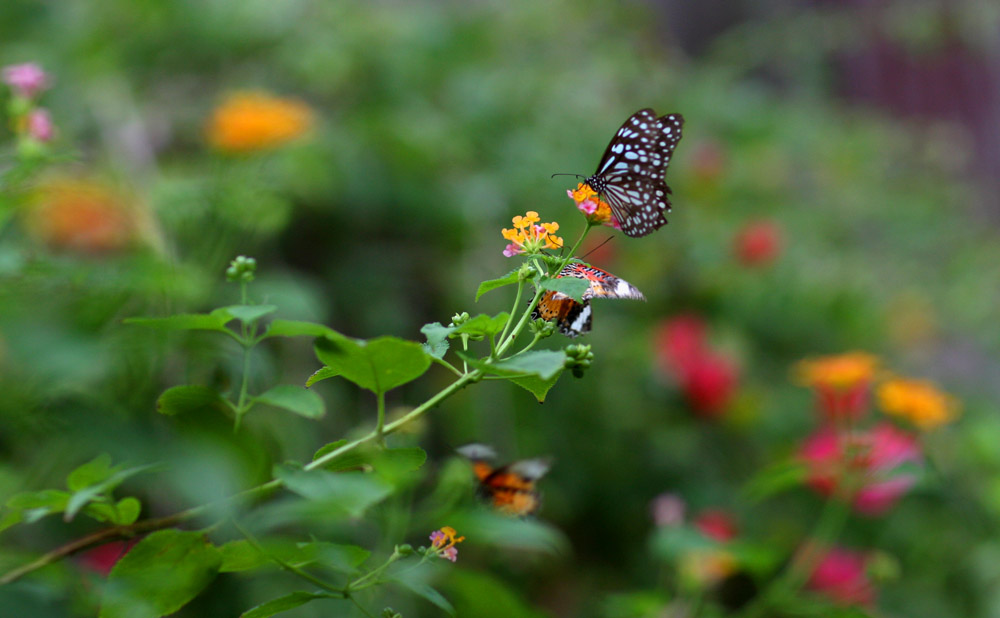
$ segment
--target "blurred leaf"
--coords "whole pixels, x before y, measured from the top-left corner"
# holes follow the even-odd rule
[[[706,537],[698,531],[688,526],[667,526],[656,528],[651,540],[652,551],[655,556],[664,562],[672,563],[691,551],[709,549],[718,547],[719,543]]]
[[[214,579],[222,560],[220,552],[208,542],[202,533],[173,530],[161,530],[151,534],[137,544],[117,562],[110,572],[99,614],[99,618],[156,618],[173,613],[185,605]]]
[[[116,506],[117,514],[117,518],[115,522],[118,525],[126,525],[136,522],[141,512],[141,503],[136,497],[125,497],[118,502]]]
[[[386,449],[378,447],[362,447],[350,451],[339,456],[324,464],[321,468],[330,471],[351,470],[367,465],[371,466],[380,477],[395,484],[403,480],[410,473],[420,468],[426,460],[427,454],[423,449],[416,447]],[[324,455],[337,449],[346,444],[347,440],[341,440],[326,445],[317,451],[313,457],[314,461]]]
[[[325,364],[345,378],[363,388],[378,393],[383,393],[415,379],[424,373],[430,366],[431,359],[420,344],[392,337],[382,337],[366,341],[350,339],[340,335],[334,337],[330,336],[317,340],[315,347],[317,357]]]
[[[439,359],[443,358],[449,347],[448,336],[456,330],[456,327],[446,327],[437,322],[426,324],[419,330],[427,337],[427,342],[423,345],[425,350],[429,355]]]
[[[278,385],[261,394],[254,397],[254,401],[284,409],[308,418],[315,419],[323,417],[325,413],[324,403],[317,393],[298,386],[288,385]]]
[[[234,318],[238,319],[245,324],[250,324],[269,314],[274,313],[278,308],[273,305],[235,305],[221,308]]]
[[[491,337],[503,331],[510,317],[507,312],[502,312],[495,316],[491,316],[484,314],[477,315],[454,329],[453,334],[466,334],[478,336]]]
[[[538,520],[507,517],[491,511],[478,510],[453,516],[451,525],[461,534],[477,544],[491,545],[506,549],[539,551],[553,554],[564,553],[570,548],[567,539],[558,529]]]
[[[20,510],[15,510],[7,509],[7,510],[0,519],[0,532],[1,532],[21,522],[22,520],[22,514]]]
[[[78,491],[107,479],[116,471],[111,465],[112,460],[110,454],[104,453],[81,465],[69,473],[66,480],[67,487],[72,491]]]
[[[743,487],[743,492],[747,499],[753,502],[757,502],[782,492],[802,486],[806,479],[807,469],[801,462],[790,459],[775,463],[764,468],[755,474]]]
[[[518,270],[515,269],[503,277],[482,282],[478,287],[475,298],[476,302],[485,293],[501,287],[517,283],[519,279]]]
[[[89,486],[74,493],[67,504],[64,516],[65,521],[71,521],[84,505],[105,493],[111,491],[129,477],[153,468],[152,464],[148,464],[119,471],[98,484]]]
[[[545,380],[535,376],[515,377],[509,380],[527,390],[533,394],[539,403],[544,402],[547,392],[556,384],[562,373],[561,369],[549,378]]]
[[[126,318],[123,323],[149,327],[164,330],[204,330],[224,332],[229,332],[224,326],[234,318],[224,307],[213,311],[209,314],[182,314],[159,318]]]
[[[548,380],[560,373],[564,367],[566,358],[565,353],[560,350],[539,350],[537,351],[529,351],[498,362],[488,363],[469,354],[456,351],[459,356],[470,365],[489,374],[504,376],[522,376],[526,374],[534,374],[544,381]]]
[[[487,573],[473,571],[460,567],[450,572],[442,585],[455,606],[456,614],[462,616],[474,616],[478,618],[507,618],[515,616],[521,618],[543,618],[547,615],[530,607],[515,591],[495,577]]]
[[[345,439],[341,439],[327,444],[316,451],[313,457],[313,461],[328,453],[332,452],[347,444],[349,442]],[[342,469],[345,467],[355,467],[360,464],[354,464],[347,466],[341,467],[337,464],[341,459],[341,457],[337,457],[324,465],[324,468],[330,470],[335,470]],[[344,456],[349,455],[352,453],[345,453]]]
[[[267,331],[263,334],[263,338],[274,337],[290,337],[305,336],[320,337],[340,334],[324,325],[303,321],[297,321],[276,319],[269,324]]]
[[[545,279],[538,283],[538,287],[544,290],[548,290],[561,293],[571,297],[578,302],[582,302],[582,296],[584,292],[588,290],[590,286],[590,282],[584,279],[580,279],[575,277],[560,277]]]
[[[436,590],[427,584],[409,579],[404,577],[396,577],[389,580],[400,585],[404,588],[426,600],[453,616],[455,615],[455,610],[451,603],[446,599]]]
[[[216,391],[206,386],[198,385],[182,385],[169,388],[160,395],[156,403],[157,412],[170,416],[189,413],[198,414],[213,410],[223,412],[228,409],[228,405],[222,396]]]
[[[603,604],[603,615],[607,618],[643,618],[665,614],[669,598],[664,592],[652,591],[641,591],[632,593],[613,594],[606,597]]]
[[[35,492],[25,492],[14,495],[7,500],[6,505],[12,512],[17,514],[17,520],[14,522],[14,516],[8,514],[3,520],[10,525],[24,521],[24,523],[32,523],[50,514],[64,511],[69,501],[71,494],[65,491],[48,489]]]
[[[276,558],[294,566],[299,567],[314,563],[317,558],[317,548],[311,543],[305,544],[292,540],[281,538],[264,538],[259,541],[264,551],[262,551],[245,539],[232,541],[221,546],[219,550],[222,556],[222,561],[219,572],[237,572],[260,568],[264,566],[279,566],[272,558]]]
[[[358,569],[371,555],[370,551],[359,546],[338,544],[323,542],[315,542],[308,544],[314,546],[313,549],[320,563],[336,571],[349,574],[357,573]]]
[[[310,387],[320,381],[340,375],[339,371],[333,368],[326,366],[324,366],[312,374],[307,380],[305,384],[306,387]]]
[[[315,599],[328,598],[341,598],[328,593],[316,593],[301,591],[297,591],[262,604],[241,614],[240,618],[267,618],[276,614],[290,610],[303,605]]]
[[[277,467],[275,473],[276,478],[280,479],[289,490],[309,500],[321,502],[328,505],[331,511],[344,513],[352,517],[360,517],[366,509],[386,498],[391,492],[391,486],[371,475],[355,472],[335,473],[320,469],[311,471],[293,470],[283,467]]]

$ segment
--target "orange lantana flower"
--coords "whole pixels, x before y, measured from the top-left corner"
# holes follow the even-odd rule
[[[502,230],[502,236],[510,242],[502,253],[508,257],[524,253],[533,254],[545,249],[560,249],[563,245],[563,238],[554,235],[559,228],[559,224],[555,222],[547,223],[541,223],[537,212],[529,211],[523,216],[519,215],[512,218],[513,228]]]
[[[588,185],[584,183],[579,183],[576,189],[567,191],[567,195],[575,202],[577,207],[587,218],[588,223],[595,225],[603,225],[617,229],[620,228],[612,213],[609,205]]]
[[[240,92],[230,96],[215,109],[206,127],[207,140],[217,149],[230,152],[249,152],[278,146],[301,136],[309,129],[313,122],[313,112],[307,105],[298,100],[279,97],[263,92]]]
[[[798,382],[808,386],[822,386],[837,389],[850,389],[861,383],[866,383],[872,380],[879,365],[879,359],[875,356],[867,353],[855,351],[837,355],[806,359],[799,362],[795,367],[794,372]]]
[[[880,407],[888,414],[906,419],[921,429],[930,430],[953,420],[958,415],[959,405],[956,399],[938,389],[928,381],[895,378],[882,384],[877,393]]]

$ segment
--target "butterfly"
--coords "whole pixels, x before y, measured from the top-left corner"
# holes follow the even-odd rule
[[[665,182],[664,176],[676,146],[682,137],[683,117],[679,114],[669,114],[658,118],[652,109],[644,108],[631,115],[617,132],[607,147],[594,174],[584,181],[593,190],[604,197],[621,229],[628,237],[640,237],[650,234],[667,223],[664,213],[672,210],[668,195],[672,192]]]
[[[571,277],[588,280],[589,286],[582,295],[582,303],[561,292],[549,290],[544,293],[532,313],[532,319],[555,320],[560,332],[571,338],[590,331],[592,324],[592,310],[590,304],[591,299],[597,297],[638,299],[645,300],[643,294],[629,283],[599,268],[579,262],[571,262],[565,266],[556,277]]]
[[[472,462],[473,471],[479,484],[478,493],[502,514],[516,516],[529,515],[537,511],[540,505],[540,495],[535,488],[535,482],[547,473],[552,462],[546,458],[538,458],[522,460],[497,468],[490,463],[497,456],[492,448],[481,444],[469,444],[456,450]]]

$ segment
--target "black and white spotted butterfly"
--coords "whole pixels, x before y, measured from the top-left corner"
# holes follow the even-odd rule
[[[604,197],[621,229],[628,237],[641,237],[649,234],[667,223],[664,213],[670,211],[671,205],[668,196],[671,192],[663,178],[676,146],[681,139],[684,120],[680,114],[670,114],[660,117],[651,109],[645,108],[631,115],[617,132],[607,147],[595,173],[584,182]]]

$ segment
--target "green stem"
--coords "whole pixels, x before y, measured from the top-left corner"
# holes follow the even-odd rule
[[[375,432],[376,434],[376,439],[379,443],[384,445],[385,408],[385,395],[383,391],[379,391],[376,395],[377,399],[377,424]]]
[[[459,370],[446,360],[437,358],[435,357],[431,357],[431,360],[443,366],[460,378],[464,374]]]
[[[385,562],[368,573],[358,578],[347,584],[344,591],[351,592],[364,589],[378,583],[377,579],[389,566],[404,557],[395,547],[393,552]],[[374,580],[369,582],[368,580]]]
[[[514,302],[506,324],[500,336],[499,341],[504,342],[507,335],[513,322],[513,317],[516,313],[520,304],[523,292],[526,282],[523,278],[518,281]]]
[[[282,568],[311,583],[324,590],[342,598],[346,597],[346,591],[339,588],[275,556],[268,553],[259,543],[254,536],[242,527],[234,520],[232,523],[245,538],[251,546],[264,556],[277,564]]]
[[[246,405],[250,368],[250,363],[251,347],[248,343],[244,343],[241,386],[238,400],[236,406],[236,417],[234,427],[234,431],[238,431],[243,416],[247,410]]]

